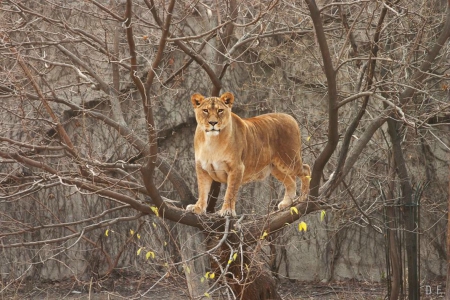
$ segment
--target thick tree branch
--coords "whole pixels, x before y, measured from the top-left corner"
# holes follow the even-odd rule
[[[244,240],[248,243],[253,243],[263,238],[262,236],[264,233],[271,234],[276,232],[293,223],[302,217],[317,211],[322,210],[339,209],[341,207],[329,205],[323,202],[308,201],[306,202],[300,202],[293,206],[297,208],[298,214],[292,210],[284,210],[271,213],[267,216],[262,217],[261,219],[240,225],[236,225],[233,222],[233,227],[240,226],[245,228]]]
[[[357,161],[360,155],[363,151],[366,146],[371,139],[374,133],[385,123],[389,116],[381,116],[374,120],[369,124],[364,132],[353,147],[346,160],[346,162],[342,170],[341,175],[338,180],[335,181],[335,184],[339,184],[341,180],[345,178],[345,177],[352,168]],[[328,189],[330,184],[333,182],[333,178],[334,174],[332,174],[329,179],[320,189],[319,193],[321,194]]]
[[[328,140],[326,145],[315,161],[312,172],[310,194],[313,198],[317,198],[319,195],[320,180],[325,166],[335,150],[339,140],[338,125],[338,114],[336,76],[327,42],[322,23],[319,10],[314,0],[305,0],[309,9],[311,18],[313,22],[316,35],[322,56],[324,72],[327,78],[328,102]]]
[[[361,120],[365,113],[367,105],[369,101],[369,96],[367,93],[364,97],[362,105],[357,114],[346,131],[342,143],[336,168],[332,176],[327,184],[328,187],[323,196],[329,197],[333,191],[339,184],[342,180],[342,170],[344,167],[353,134],[358,127]],[[379,48],[378,44],[379,42],[383,23],[388,9],[384,7],[381,12],[375,32],[370,55],[370,58],[377,57]],[[373,81],[375,74],[376,60],[369,60],[368,73],[366,79],[366,90],[372,89]]]

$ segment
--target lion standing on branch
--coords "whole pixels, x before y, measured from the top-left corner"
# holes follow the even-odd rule
[[[198,184],[199,199],[195,205],[189,205],[186,209],[197,214],[206,213],[208,195],[213,180],[227,185],[223,206],[219,212],[220,216],[232,215],[236,217],[235,206],[238,190],[241,185],[252,181],[261,180],[271,174],[285,185],[284,199],[278,204],[278,209],[283,209],[292,205],[293,201],[296,197],[296,177],[300,177],[302,184],[300,201],[305,201],[309,190],[310,167],[302,162],[300,129],[294,118],[286,114],[278,113],[271,113],[247,119],[242,119],[231,111],[234,100],[234,95],[228,92],[219,97],[206,98],[198,93],[192,95],[191,100],[195,113],[197,124],[194,140],[195,156],[195,162]]]

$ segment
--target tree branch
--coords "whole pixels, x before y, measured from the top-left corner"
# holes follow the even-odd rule
[[[212,82],[214,87],[220,90],[222,86],[222,84],[220,80],[214,71],[204,59],[199,55],[192,50],[184,43],[180,40],[174,40],[175,45],[177,45],[183,52],[189,56],[205,71]],[[144,0],[147,6],[150,10],[156,23],[162,28],[163,28],[162,22],[157,13],[153,0]],[[169,33],[168,36],[171,37],[176,38],[176,35]]]
[[[38,95],[40,100],[53,121],[56,125],[56,129],[59,135],[62,140],[67,146],[69,151],[72,155],[77,156],[76,151],[72,142],[69,136],[61,124],[58,118],[48,103],[45,97],[36,81],[31,73],[31,72],[23,60],[22,56],[20,54],[13,46],[10,50],[16,57],[19,64],[26,76],[30,81],[33,87]]]
[[[327,79],[328,99],[328,141],[324,148],[315,161],[314,164],[311,177],[310,190],[310,196],[316,199],[319,195],[319,189],[321,176],[324,168],[335,150],[339,140],[338,125],[338,112],[337,97],[336,74],[332,62],[326,38],[322,24],[322,20],[320,16],[320,12],[314,0],[305,0],[309,9],[311,18],[313,22],[317,39],[322,56],[324,71]]]
[[[360,122],[365,113],[367,105],[369,101],[369,94],[365,95],[363,103],[354,119],[352,121],[350,125],[347,129],[344,136],[341,147],[336,168],[327,185],[327,188],[321,196],[329,197],[333,191],[344,178],[341,178],[343,169],[346,161],[352,137]],[[375,57],[376,59],[379,50],[378,43],[379,42],[383,23],[388,9],[384,7],[381,12],[375,32],[371,50],[370,58]],[[373,83],[373,78],[375,74],[376,60],[369,60],[369,64],[367,78],[366,82],[367,82],[366,90],[371,90]]]
[[[400,103],[403,105],[407,103],[411,100],[415,93],[417,87],[421,85],[421,84],[428,75],[430,75],[426,72],[430,69],[431,65],[438,55],[442,48],[446,43],[450,36],[450,0],[448,0],[446,15],[446,19],[443,27],[441,33],[431,49],[427,54],[420,67],[413,75],[411,81],[410,87],[406,88],[400,95]]]

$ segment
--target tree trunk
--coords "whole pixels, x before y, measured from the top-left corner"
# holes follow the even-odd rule
[[[401,137],[398,133],[399,122],[389,118],[388,123],[388,128],[392,143],[394,157],[397,169],[397,173],[400,180],[402,196],[403,212],[403,219],[405,226],[405,235],[406,239],[405,243],[407,255],[408,277],[408,300],[419,300],[419,294],[418,261],[418,249],[417,230],[415,220],[416,207],[412,195],[413,193],[401,146]]]
[[[282,299],[279,295],[276,290],[276,285],[275,281],[272,277],[267,271],[262,271],[264,272],[258,274],[254,280],[243,289],[241,297],[238,299],[249,300],[280,300]],[[249,274],[250,278],[256,274]]]
[[[402,279],[401,276],[401,272],[402,264],[398,246],[398,238],[396,234],[398,226],[397,217],[395,214],[395,207],[393,203],[387,206],[386,210],[388,230],[389,257],[391,264],[392,275],[390,285],[391,283],[390,295],[389,300],[395,300],[399,299],[399,297]],[[387,194],[387,200],[392,201],[395,199],[394,194],[395,185],[394,185],[396,165],[395,167],[395,158],[392,156],[390,160],[389,177],[389,184]]]
[[[262,258],[259,259],[261,252],[259,243],[253,247],[249,246],[244,247],[245,241],[241,241],[236,234],[230,234],[225,242],[211,254],[216,258],[211,260],[211,266],[216,275],[221,274],[222,270],[225,270],[226,275],[221,278],[222,284],[226,285],[231,291],[236,299],[247,300],[282,300],[277,292],[276,287],[276,283],[270,272],[269,268],[265,264]],[[208,250],[217,247],[217,239],[210,235],[208,243]],[[235,249],[232,255],[231,248]],[[220,262],[221,267],[217,264]],[[243,253],[238,252],[243,251]]]
[[[179,239],[181,250],[181,254],[182,260],[187,262],[183,266],[190,297],[192,299],[196,299],[208,290],[208,280],[200,280],[206,272],[207,266],[207,259],[203,256],[193,260],[191,259],[200,252],[204,252],[205,248],[203,238],[203,233],[198,229],[193,227],[181,225],[176,225],[179,232]]]
[[[448,186],[448,209],[447,228],[447,273],[446,290],[446,294],[447,300],[450,296],[450,164],[449,167],[449,172],[448,176],[449,181]],[[448,154],[450,162],[450,153],[449,156]]]

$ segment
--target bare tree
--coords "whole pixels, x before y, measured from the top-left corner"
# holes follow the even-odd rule
[[[59,255],[84,242],[105,257],[106,267],[98,266],[95,272],[100,277],[110,274],[124,258],[125,248],[133,246],[137,253],[146,252],[147,259],[166,252],[162,241],[156,246],[139,238],[149,222],[161,227],[148,236],[170,237],[173,224],[181,228],[198,228],[187,236],[200,236],[205,246],[182,254],[181,260],[165,257],[157,265],[175,269],[182,265],[187,276],[191,271],[188,265],[203,257],[209,258],[207,296],[219,291],[240,299],[278,299],[275,283],[260,259],[271,235],[282,231],[300,218],[310,213],[339,207],[345,220],[363,219],[376,233],[395,228],[381,226],[375,216],[381,205],[356,191],[369,189],[366,182],[379,180],[389,186],[375,189],[381,194],[385,188],[388,202],[399,196],[405,207],[414,203],[412,179],[407,167],[405,141],[418,140],[412,130],[443,144],[435,128],[446,122],[435,118],[448,118],[449,104],[441,100],[448,88],[435,89],[446,82],[448,66],[444,52],[450,33],[450,10],[436,18],[428,11],[419,12],[415,3],[379,2],[332,2],[318,6],[313,0],[297,1],[177,1],[124,1],[69,3],[22,1],[6,1],[2,9],[1,56],[2,62],[0,142],[1,178],[2,232],[0,236],[3,249],[21,248],[32,262],[38,252],[46,253],[35,265],[57,260]],[[218,217],[213,214],[220,191],[220,184],[213,183],[206,217],[184,211],[186,205],[196,202],[192,188],[195,179],[185,177],[176,171],[184,161],[162,145],[180,127],[194,126],[193,118],[187,113],[189,94],[204,89],[216,96],[224,89],[238,89],[258,111],[287,107],[283,100],[292,102],[291,110],[316,142],[305,151],[313,166],[309,200],[286,211],[273,211],[265,206],[257,213],[245,213],[236,219]],[[411,299],[418,299],[416,240],[417,223],[405,212],[402,225],[408,233],[408,294]],[[123,247],[113,251],[103,247],[115,226],[135,221],[131,235],[116,235]],[[309,99],[308,113],[296,108],[295,95],[301,90],[311,89],[312,98],[323,96],[322,108]],[[385,166],[373,163],[380,173],[375,176],[360,169],[366,155],[391,162]],[[392,300],[397,298],[400,284],[396,264],[395,270]],[[192,297],[201,296],[191,277],[189,286]],[[261,96],[279,99],[277,106],[261,100]],[[26,267],[12,278],[22,278],[28,271]],[[376,132],[389,133],[390,139],[376,137]],[[394,181],[397,176],[401,192],[397,194]],[[351,209],[345,211],[345,198],[349,199]],[[398,254],[393,250],[391,260],[398,260]],[[280,76],[278,65],[286,66]],[[437,2],[433,6],[437,11],[442,5]],[[396,217],[391,209],[388,220]],[[197,271],[202,276],[203,264]]]

